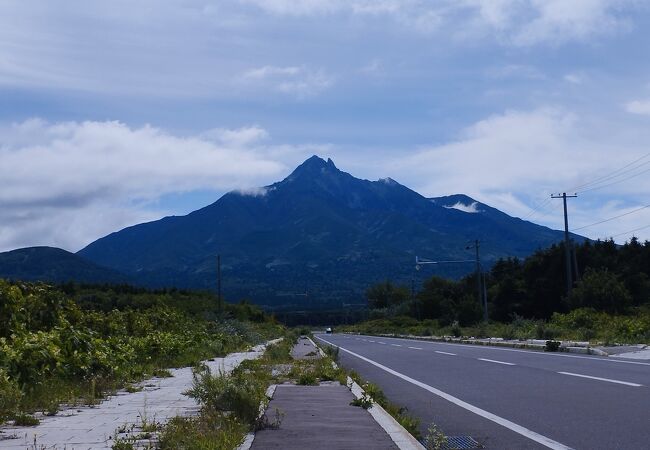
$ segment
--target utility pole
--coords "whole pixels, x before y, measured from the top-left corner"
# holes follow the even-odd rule
[[[564,215],[564,223],[565,227],[564,236],[565,257],[566,275],[567,293],[567,297],[570,293],[573,285],[572,276],[572,268],[570,244],[568,223],[567,204],[567,198],[576,198],[578,194],[568,195],[563,193],[556,195],[552,194],[550,198],[556,199],[561,198],[563,199]]]
[[[479,304],[483,306],[483,318],[484,322],[488,322],[487,294],[482,285],[482,280],[480,258],[480,241],[475,239],[474,245],[476,257],[476,268],[477,288]]]
[[[221,264],[220,255],[217,255],[217,283],[218,305],[218,310],[221,314],[222,308],[221,285]]]

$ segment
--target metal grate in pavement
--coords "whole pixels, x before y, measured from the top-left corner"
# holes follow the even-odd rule
[[[443,450],[460,450],[479,449],[483,447],[470,436],[447,436],[447,442],[442,447]]]

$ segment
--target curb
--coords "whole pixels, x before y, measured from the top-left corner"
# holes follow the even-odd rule
[[[237,448],[237,450],[249,450],[254,442],[255,436],[255,432],[253,431],[247,433],[243,441]],[[267,389],[265,394],[267,399],[271,400],[273,396],[277,386],[276,384],[271,384]],[[259,410],[257,418],[259,421],[264,414],[269,403],[262,401],[259,406]]]
[[[245,437],[243,441],[236,449],[239,450],[249,450],[253,443],[255,436],[255,432],[248,432]],[[277,386],[278,385],[272,384],[267,389],[265,394],[268,400],[272,399],[274,393]],[[257,419],[259,420],[264,414],[268,404],[268,402],[260,402]],[[264,344],[266,350],[267,346],[280,342],[285,338],[278,338],[273,340],[269,341]]]
[[[500,340],[490,340],[486,341],[470,339],[453,338],[445,337],[433,337],[398,334],[388,334],[362,333],[365,335],[381,337],[400,338],[423,341],[442,342],[456,344],[461,344],[483,346],[505,347],[538,351],[545,351],[546,344],[535,343],[522,341],[523,342],[508,342]],[[574,353],[601,356],[609,356],[609,353],[597,348],[591,347],[589,345],[577,346],[571,340],[568,344],[573,344],[575,345],[560,345],[558,352]],[[343,333],[346,334],[362,334],[360,333]]]
[[[373,418],[388,435],[400,450],[425,450],[425,447],[388,413],[380,405],[373,401],[372,406],[367,410]],[[364,396],[365,392],[361,386],[348,376],[347,381],[348,388],[357,399]],[[312,344],[317,348],[322,356],[326,356],[324,352],[311,338],[307,337]],[[332,362],[334,367],[338,367],[335,362]]]

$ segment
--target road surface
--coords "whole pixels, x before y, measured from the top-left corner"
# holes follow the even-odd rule
[[[345,368],[357,371],[364,379],[378,384],[392,401],[407,408],[411,414],[421,419],[423,435],[429,423],[434,422],[449,436],[469,435],[489,449],[627,449],[650,449],[650,363],[592,356],[542,352],[358,335],[322,334],[315,337],[321,341],[340,347],[340,362]]]

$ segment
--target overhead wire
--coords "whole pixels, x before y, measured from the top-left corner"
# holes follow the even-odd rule
[[[588,182],[575,186],[567,190],[567,192],[570,191],[586,190],[592,186],[592,185],[596,185],[630,172],[635,170],[649,163],[650,161],[645,162],[636,167],[628,168],[641,161],[649,157],[650,157],[650,152],[608,174],[597,178]]]
[[[639,231],[649,228],[650,228],[650,224],[624,232],[616,234],[610,237],[612,237],[613,238],[625,235]]]
[[[532,208],[530,212],[521,219],[525,220],[528,219],[536,214],[550,202],[550,198],[546,198],[546,199]]]
[[[643,174],[650,172],[650,168],[649,168],[642,171],[629,176],[625,178],[602,185],[597,185],[583,190],[578,192],[583,193],[615,185],[636,177]],[[636,167],[635,170],[642,166],[642,165]],[[650,163],[650,161],[647,162]]]
[[[593,226],[604,223],[623,217],[640,211],[645,209],[650,208],[650,205],[646,205],[644,206],[636,209],[613,217],[596,222],[583,226],[575,228],[571,230],[572,232],[584,229]]]

